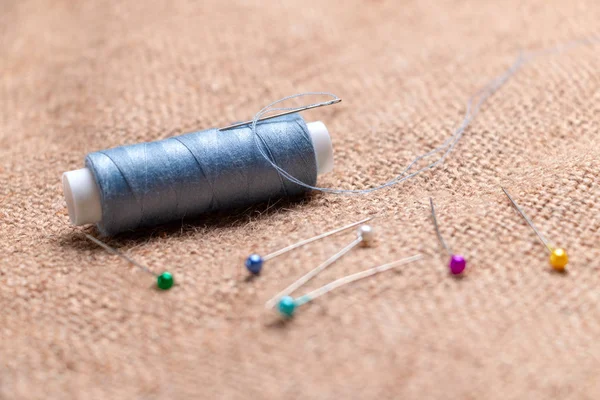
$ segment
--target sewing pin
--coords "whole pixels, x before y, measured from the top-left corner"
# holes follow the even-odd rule
[[[382,265],[338,279],[295,299],[288,295],[279,299],[278,306],[278,310],[282,316],[289,318],[293,316],[296,309],[297,308],[333,290],[342,286],[386,271],[418,260],[423,257],[419,254],[406,258],[390,263]]]
[[[552,267],[556,270],[561,272],[564,271],[568,263],[568,256],[565,250],[561,248],[557,248],[551,245],[547,240],[538,230],[531,220],[525,213],[516,203],[507,190],[502,187],[502,189],[514,207],[527,223],[533,230],[543,245],[547,248],[550,253],[549,262]]]
[[[259,254],[253,254],[248,257],[245,262],[246,269],[253,274],[258,275],[261,271],[262,267],[265,262],[281,255],[285,253],[308,244],[321,239],[344,231],[372,220],[375,217],[369,217],[364,219],[319,235],[301,241],[264,256],[260,256]]]
[[[443,247],[450,257],[449,265],[448,265],[450,272],[454,275],[458,275],[462,273],[466,267],[466,259],[461,255],[457,254],[453,254],[441,235],[438,224],[435,212],[434,204],[432,199],[430,196],[430,202],[432,217],[434,225],[435,230],[438,238]]]
[[[366,247],[370,246],[374,240],[374,232],[371,226],[367,225],[361,225],[358,230],[356,238],[341,250],[332,256],[324,262],[312,270],[307,273],[277,294],[265,304],[266,308],[272,308],[284,297],[289,295],[307,282],[341,258],[351,250],[360,244]]]
[[[157,274],[151,270],[146,266],[134,260],[128,256],[120,252],[116,249],[108,245],[94,237],[86,233],[84,234],[88,239],[106,250],[110,253],[118,256],[135,266],[139,268],[143,271],[156,277],[157,279],[157,286],[159,289],[166,290],[170,289],[174,283],[174,279],[171,273],[166,271],[160,274]]]

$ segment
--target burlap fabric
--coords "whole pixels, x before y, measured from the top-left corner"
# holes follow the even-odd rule
[[[117,145],[152,140],[248,118],[264,105],[286,95],[309,90],[330,90],[345,99],[341,105],[304,114],[308,120],[324,120],[334,137],[336,170],[319,180],[322,185],[350,188],[381,182],[399,172],[409,160],[443,142],[461,118],[467,96],[510,65],[520,50],[546,47],[593,34],[600,17],[598,1],[468,1],[178,1],[2,1],[0,11],[0,397],[7,399],[187,399],[372,399],[600,399],[599,291],[600,189],[598,185],[600,109],[599,46],[583,46],[529,64],[488,102],[444,166],[394,188],[363,196],[314,195],[300,202],[280,201],[114,239],[111,244],[158,271],[172,270],[178,285],[167,293],[153,290],[154,279],[83,239],[81,230],[69,226],[60,183],[61,172],[82,166],[85,153]],[[377,248],[357,250],[308,285],[312,289],[335,278],[421,251],[426,260],[332,293],[299,310],[295,320],[281,325],[263,313],[264,301],[353,238],[353,232],[322,241],[268,263],[261,278],[246,282],[242,261],[252,251],[267,253],[290,243],[375,213],[386,215],[373,222],[379,233]],[[566,275],[550,272],[546,252],[500,191],[504,184],[552,241],[568,249],[571,261]],[[436,199],[441,229],[451,247],[468,258],[468,272],[462,280],[447,276],[446,257],[435,237],[428,207],[428,196]]]

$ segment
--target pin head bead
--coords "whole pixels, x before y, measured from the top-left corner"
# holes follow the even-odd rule
[[[279,300],[278,305],[278,309],[281,314],[286,317],[292,317],[294,313],[296,307],[296,303],[293,297],[289,296],[284,296]]]
[[[174,279],[171,273],[167,272],[164,272],[158,276],[157,279],[157,287],[163,290],[167,290],[169,289],[173,286],[174,282]]]
[[[358,228],[358,236],[362,238],[362,242],[361,242],[363,246],[369,246],[373,243],[375,238],[375,234],[373,228],[369,225],[363,225]]]
[[[465,258],[461,255],[454,255],[456,254],[452,255],[449,264],[449,268],[451,273],[455,275],[461,274],[464,270],[466,266],[466,262]]]
[[[568,258],[567,254],[565,250],[561,248],[556,248],[551,251],[550,258],[550,263],[553,268],[558,271],[563,271],[568,263]]]
[[[245,264],[245,265],[249,272],[255,275],[259,274],[262,268],[264,261],[262,257],[260,255],[256,254],[252,254],[246,259]]]

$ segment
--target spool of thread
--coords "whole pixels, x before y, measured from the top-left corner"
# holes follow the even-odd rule
[[[103,235],[110,235],[196,216],[208,212],[244,206],[276,198],[300,195],[309,189],[283,178],[261,154],[258,145],[272,161],[306,184],[314,185],[318,176],[333,170],[333,152],[331,140],[326,126],[320,121],[308,123],[297,113],[259,123],[254,134],[248,125],[229,130],[208,129],[158,141],[124,146],[88,154],[85,162],[86,168],[64,172],[62,179],[64,193],[71,222],[75,225],[96,224]]]

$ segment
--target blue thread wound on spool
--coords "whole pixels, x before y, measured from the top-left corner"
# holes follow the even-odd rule
[[[130,145],[92,153],[87,156],[86,165],[92,172],[100,193],[102,214],[98,227],[103,234],[110,235],[143,227],[153,226],[213,211],[239,207],[279,197],[300,195],[309,189],[283,178],[259,152],[251,128],[243,127],[225,131],[210,129],[154,142]],[[317,177],[317,165],[313,145],[306,125],[301,115],[293,114],[257,124],[257,130],[262,148],[275,163],[306,184],[315,185]]]

